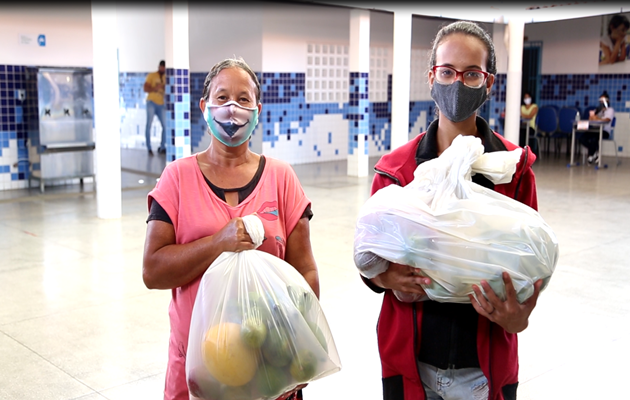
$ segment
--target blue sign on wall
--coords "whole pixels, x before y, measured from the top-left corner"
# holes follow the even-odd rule
[[[40,34],[38,37],[38,42],[39,46],[44,47],[46,44],[46,38],[44,34]]]

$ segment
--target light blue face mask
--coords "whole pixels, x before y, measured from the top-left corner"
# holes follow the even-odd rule
[[[249,139],[258,122],[258,107],[245,107],[234,101],[230,101],[221,105],[207,104],[204,117],[213,136],[223,144],[230,147],[236,147],[241,145]]]

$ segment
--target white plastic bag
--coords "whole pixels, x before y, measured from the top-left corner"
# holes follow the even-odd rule
[[[355,233],[354,250],[355,262],[361,274],[368,278],[373,278],[387,269],[388,263],[381,260],[417,267],[420,275],[431,277],[432,283],[423,288],[430,299],[443,302],[470,303],[469,294],[473,294],[472,284],[480,285],[480,280],[486,280],[499,297],[506,298],[501,272],[506,271],[510,274],[516,290],[518,300],[522,302],[533,294],[533,283],[543,278],[543,289],[547,285],[558,259],[558,244],[555,235],[537,211],[515,200],[472,182],[472,173],[482,173],[496,184],[510,182],[521,155],[521,149],[483,154],[484,149],[479,138],[459,135],[438,158],[421,163],[414,173],[414,180],[404,187],[390,185],[379,190],[366,202],[360,211]],[[394,291],[400,301],[419,301],[419,296]]]
[[[187,381],[190,393],[196,397],[208,400],[235,400],[273,399],[303,383],[307,383],[339,371],[341,364],[328,324],[316,296],[304,278],[288,263],[270,254],[256,250],[237,252],[224,252],[215,260],[202,277],[192,313],[186,364]],[[264,229],[259,217],[252,215],[243,218],[247,230],[257,247],[261,244],[264,236]]]

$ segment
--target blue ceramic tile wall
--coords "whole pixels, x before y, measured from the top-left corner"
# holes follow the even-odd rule
[[[506,86],[507,74],[498,74],[495,76],[495,80],[489,100],[484,106],[489,107],[487,122],[493,121],[496,122],[489,127],[502,135],[504,134],[503,126],[501,125],[500,120],[502,118],[501,114],[504,112],[506,104]]]
[[[543,75],[541,80],[540,97],[537,101],[538,106],[555,105],[559,107],[569,106],[576,107],[582,111],[589,106],[597,106],[599,97],[605,89],[608,93],[612,107],[618,112],[628,112],[630,109],[626,106],[626,102],[630,100],[630,74],[609,74],[605,75],[591,74],[571,74],[567,75]]]
[[[146,93],[144,92],[143,87],[147,73],[127,72],[123,72],[119,74],[119,87],[121,106],[123,108],[145,108]],[[124,122],[124,116],[122,118],[121,122]]]
[[[418,134],[426,131],[428,125],[438,116],[434,113],[436,112],[435,103],[432,99],[428,101],[412,101],[409,108],[410,112],[409,119],[409,133]],[[426,113],[426,126],[421,125],[413,127],[413,124],[418,118],[423,111]]]
[[[374,102],[370,103],[370,113],[369,117],[370,129],[369,133],[371,142],[372,142],[377,152],[389,151],[391,147],[391,101],[387,102]]]
[[[259,128],[262,127],[262,143],[269,143],[272,149],[279,140],[281,136],[285,136],[287,141],[295,142],[294,149],[306,159],[322,156],[321,150],[317,144],[310,148],[306,148],[303,143],[303,136],[316,115],[340,114],[345,115],[348,110],[346,103],[340,108],[338,103],[305,103],[305,73],[280,73],[266,72],[258,75],[261,83],[263,110],[259,120]],[[330,143],[335,132],[329,132],[327,136],[321,138],[321,141]],[[335,154],[344,157],[348,154],[346,149],[336,149]],[[278,135],[276,135],[275,127],[278,123]]]
[[[208,73],[190,72],[190,107],[191,113],[190,117],[191,133],[191,142],[193,153],[199,151],[204,150],[199,148],[199,146],[207,130],[207,125],[203,117],[203,115],[199,107],[199,101],[203,95],[203,89],[205,78]]]
[[[28,137],[27,122],[29,111],[26,107],[26,100],[20,100],[17,91],[26,89],[25,74],[25,67],[14,65],[0,65],[0,176],[0,189],[11,188],[10,181],[24,181],[28,179],[29,171],[27,141]],[[17,149],[17,153],[10,151],[11,147]]]
[[[348,150],[349,154],[353,154],[358,148],[358,137],[362,135],[366,136],[366,145],[364,149],[364,154],[369,154],[369,146],[367,145],[369,129],[369,100],[368,73],[362,72],[350,72],[349,95],[349,111],[346,118],[350,120]]]
[[[166,75],[165,105],[166,139],[166,158],[170,161],[181,158],[185,155],[190,153],[191,137],[190,110],[190,78],[188,69],[182,69],[166,68]]]

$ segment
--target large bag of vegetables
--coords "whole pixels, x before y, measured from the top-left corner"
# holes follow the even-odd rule
[[[340,370],[341,364],[327,321],[316,296],[304,278],[288,263],[270,254],[257,250],[237,252],[224,252],[215,260],[202,277],[192,313],[186,364],[186,372],[189,391],[195,397],[207,400],[235,400],[274,399],[299,385],[317,380]],[[256,246],[260,245],[264,237],[264,228],[258,216],[251,215],[243,218],[246,229]]]
[[[480,138],[460,135],[454,139],[450,147],[438,157],[420,164],[414,173],[414,180],[404,187],[390,185],[377,191],[361,208],[355,230],[354,247],[355,263],[363,277],[372,278],[385,271],[391,262],[418,267],[418,274],[430,277],[433,283],[423,288],[430,299],[442,302],[470,303],[469,294],[473,294],[472,284],[480,285],[480,280],[486,280],[499,297],[506,298],[501,272],[508,271],[515,286],[518,301],[522,302],[533,294],[533,283],[542,278],[545,289],[557,263],[559,251],[556,236],[537,211],[511,198],[472,182],[472,174],[481,173],[495,184],[507,183],[511,181],[521,155],[522,149],[485,153]],[[394,291],[399,300],[409,302],[423,300],[420,296]]]

